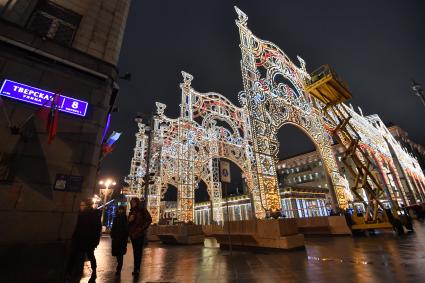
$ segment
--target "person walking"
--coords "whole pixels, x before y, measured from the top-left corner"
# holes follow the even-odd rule
[[[128,223],[126,215],[126,210],[125,206],[118,206],[117,213],[114,219],[110,234],[112,241],[112,255],[116,257],[117,261],[116,276],[120,276],[123,264],[123,257],[126,253],[127,249],[127,242],[129,233],[128,232]]]
[[[90,262],[92,271],[91,278],[96,278],[96,271],[97,265],[94,253],[95,248],[98,246],[101,234],[101,215],[98,210],[94,210],[92,200],[88,199],[80,202],[80,208],[76,226],[72,238],[72,247],[68,272],[69,276],[73,276],[76,271],[81,272],[84,260],[86,255]]]
[[[152,221],[151,215],[146,208],[141,202],[139,198],[136,197],[131,199],[130,203],[131,207],[128,220],[129,226],[129,233],[132,244],[133,249],[134,263],[134,269],[132,274],[135,276],[139,275],[144,243],[145,239],[145,233]]]

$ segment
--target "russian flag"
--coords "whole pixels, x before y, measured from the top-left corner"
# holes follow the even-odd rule
[[[103,153],[106,154],[112,152],[113,148],[113,146],[120,137],[122,133],[121,132],[117,132],[113,131],[112,133],[103,145],[102,148]]]

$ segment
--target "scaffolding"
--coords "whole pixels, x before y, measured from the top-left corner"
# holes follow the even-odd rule
[[[332,126],[332,133],[334,138],[345,150],[342,160],[349,172],[355,180],[354,185],[350,188],[357,201],[364,205],[365,209],[365,213],[359,212],[354,206],[351,220],[352,224],[351,229],[356,230],[379,229],[391,228],[395,230],[399,233],[403,233],[403,225],[409,230],[413,230],[411,222],[405,210],[399,205],[395,195],[378,180],[379,176],[374,173],[380,169],[378,164],[361,143],[361,137],[351,122],[352,117],[347,107],[344,102],[352,98],[352,96],[346,85],[329,65],[325,65],[311,73],[311,79],[306,80],[306,91],[323,103],[322,108],[323,115],[325,116]]]

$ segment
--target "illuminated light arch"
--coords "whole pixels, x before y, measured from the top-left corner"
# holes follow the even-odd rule
[[[190,85],[193,78],[190,74],[183,72],[183,83],[181,84],[182,94],[179,117],[175,119],[167,117],[164,113],[166,108],[165,104],[158,103],[152,133],[150,172],[155,172],[155,183],[149,187],[148,200],[148,206],[155,223],[159,220],[160,197],[164,192],[165,184],[172,183],[176,185],[178,192],[177,214],[180,221],[189,222],[193,221],[194,197],[194,191],[198,181],[202,179],[207,185],[207,190],[212,202],[214,221],[222,222],[221,199],[221,184],[219,178],[218,158],[227,158],[235,163],[247,177],[247,180],[251,180],[249,162],[251,150],[247,138],[250,134],[246,116],[242,109],[231,104],[229,100],[217,93],[207,93],[203,94],[195,91]],[[140,127],[139,135],[146,135],[144,127]],[[143,143],[147,141],[147,138],[142,138],[143,142],[138,145],[145,147]],[[226,126],[219,125],[224,122]]]
[[[309,77],[304,60],[298,56],[300,67],[293,63],[286,54],[273,43],[259,39],[247,28],[248,17],[236,7],[238,17],[236,23],[240,33],[241,67],[244,90],[237,95],[241,107],[235,106],[225,97],[217,93],[199,93],[191,87],[192,75],[182,72],[180,115],[175,119],[167,117],[164,113],[166,105],[158,102],[152,133],[150,172],[155,172],[154,183],[148,187],[148,208],[151,212],[154,223],[159,220],[160,199],[163,186],[171,180],[176,184],[178,191],[177,218],[182,222],[194,222],[194,192],[197,178],[203,178],[207,185],[211,200],[213,212],[213,221],[221,223],[223,219],[221,205],[222,196],[219,175],[218,158],[225,158],[234,162],[247,178],[256,217],[263,219],[267,211],[280,209],[281,205],[276,172],[277,155],[279,147],[276,133],[284,124],[290,123],[302,129],[312,140],[321,156],[326,171],[332,184],[330,189],[334,208],[339,207],[345,209],[353,198],[347,180],[340,174],[332,148],[331,134],[334,126],[322,115],[323,104],[306,92],[304,83]],[[337,107],[344,107],[351,116],[350,122],[360,136],[360,144],[376,162],[387,186],[386,172],[393,174],[397,186],[401,185],[391,154],[384,137],[390,139],[386,128],[376,126],[369,118],[359,115],[343,103]],[[141,162],[146,154],[147,135],[144,127],[140,120],[135,151],[128,180],[141,180],[146,171],[145,163]],[[399,145],[394,144],[404,171],[424,193],[425,178],[416,161],[398,149]],[[230,129],[221,126],[216,121],[223,121],[229,125]],[[141,187],[135,182],[129,186],[140,191]],[[401,188],[404,200],[407,193]]]
[[[244,90],[240,95],[240,101],[244,109],[249,115],[251,125],[254,157],[254,188],[258,189],[262,199],[266,200],[266,209],[275,210],[280,208],[280,201],[277,182],[275,163],[277,157],[278,145],[276,134],[279,128],[284,124],[289,122],[303,129],[314,142],[322,157],[326,170],[332,181],[333,187],[333,205],[343,208],[347,208],[352,196],[349,190],[347,181],[340,173],[331,147],[332,143],[331,139],[325,128],[325,124],[319,102],[305,91],[304,82],[309,76],[305,68],[305,61],[298,57],[301,67],[296,66],[282,50],[272,43],[258,38],[248,29],[247,24],[248,16],[235,7],[238,16],[237,25],[239,29],[242,58],[241,62]],[[283,81],[276,80],[278,76],[283,77]]]

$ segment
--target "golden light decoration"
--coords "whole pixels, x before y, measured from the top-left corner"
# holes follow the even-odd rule
[[[175,119],[165,116],[166,105],[158,102],[153,120],[152,138],[149,172],[153,172],[149,185],[148,204],[154,223],[159,221],[160,211],[160,200],[170,184],[177,187],[178,196],[176,213],[179,221],[190,222],[194,220],[194,191],[201,180],[207,184],[213,212],[213,220],[218,223],[222,223],[222,191],[219,176],[219,158],[230,159],[239,167],[246,178],[257,219],[265,217],[267,211],[280,210],[281,204],[276,171],[278,147],[277,132],[285,124],[295,125],[307,134],[314,143],[323,161],[324,168],[331,180],[331,194],[333,198],[333,206],[345,209],[353,199],[347,179],[341,175],[332,149],[333,141],[330,135],[332,127],[322,113],[323,104],[305,91],[305,80],[310,78],[304,60],[298,56],[299,66],[293,63],[285,53],[273,43],[259,39],[247,28],[248,16],[235,6],[238,17],[236,24],[239,30],[240,40],[242,78],[244,89],[238,96],[240,107],[234,105],[224,96],[215,92],[199,93],[192,88],[193,76],[182,71],[180,115]],[[404,173],[410,176],[415,175],[414,180],[425,185],[423,174],[414,158],[408,155],[391,136],[385,126],[375,118],[364,117],[345,105],[340,105],[352,114],[353,125],[360,134],[361,143],[369,147],[371,153],[380,160],[391,160],[386,163],[392,168],[394,164],[387,142],[394,148]],[[143,195],[143,179],[147,171],[146,163],[148,135],[145,124],[139,119],[133,158],[131,162],[130,173],[126,179],[135,195]],[[405,199],[407,194],[403,192]]]

